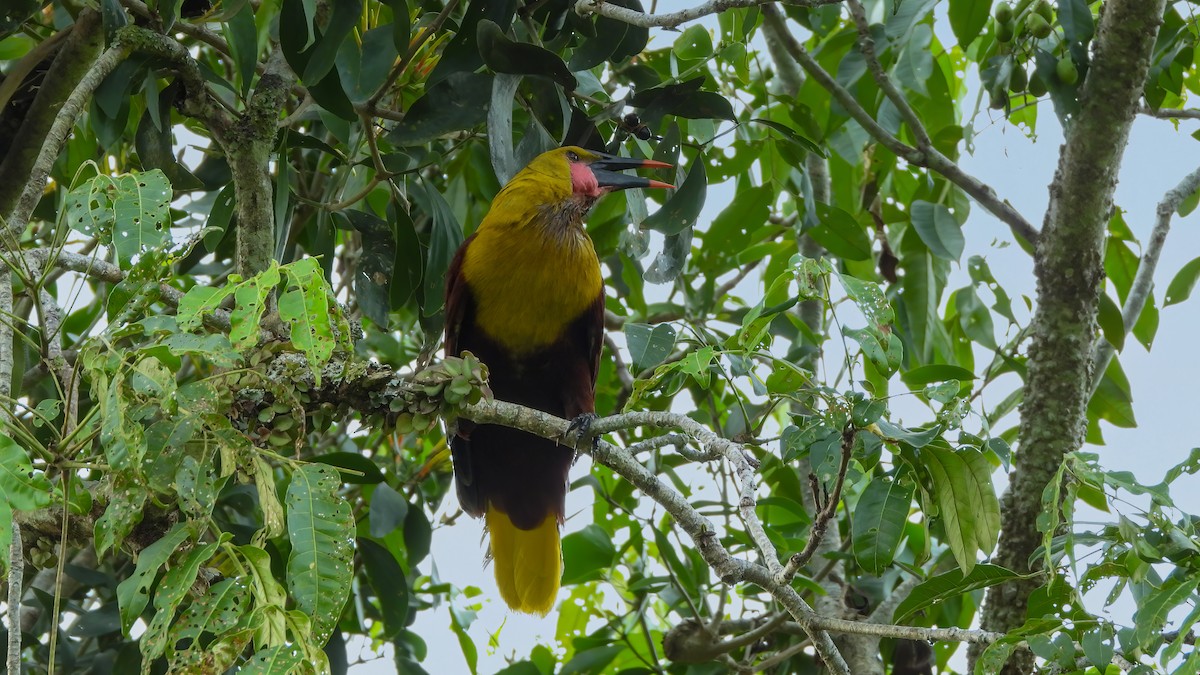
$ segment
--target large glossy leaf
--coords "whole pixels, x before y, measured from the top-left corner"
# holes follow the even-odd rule
[[[480,73],[457,73],[434,85],[408,109],[402,122],[396,125],[388,135],[389,140],[397,145],[410,146],[423,144],[448,133],[472,129],[485,121],[491,94],[491,75]]]
[[[1000,515],[999,504],[991,479],[992,467],[978,450],[967,448],[956,450],[931,445],[922,448],[918,456],[923,462],[933,480],[934,494],[950,548],[963,572],[969,574],[975,566],[977,553],[989,554],[995,545],[1000,530]]]
[[[991,9],[992,0],[950,0],[948,10],[951,27],[960,46],[965,51],[986,25]]]
[[[577,85],[577,81],[561,58],[556,54],[536,45],[514,41],[505,36],[503,31],[495,22],[485,19],[479,22],[477,28],[478,48],[485,64],[495,72],[522,75],[534,75],[548,77],[566,89],[573,90]]]
[[[376,542],[366,539],[359,539],[358,544],[360,556],[366,571],[367,578],[375,592],[382,612],[385,631],[384,637],[390,639],[398,635],[406,627],[409,613],[409,593],[408,584],[402,569],[391,552]]]
[[[667,235],[675,235],[688,228],[694,227],[704,204],[707,192],[707,178],[704,157],[698,156],[692,162],[687,174],[679,188],[671,195],[665,205],[643,221],[642,228],[655,230]]]
[[[192,536],[192,530],[185,521],[175,524],[165,535],[147,547],[139,554],[136,568],[132,574],[118,585],[117,594],[120,605],[122,626],[124,631],[128,632],[149,602],[149,589],[157,577],[159,571],[176,550]]]
[[[988,564],[978,564],[967,574],[957,569],[931,577],[916,586],[910,593],[896,608],[893,614],[893,621],[902,624],[909,616],[938,602],[957,597],[962,594],[996,585],[1021,578],[1021,575],[996,565]]]
[[[610,568],[616,555],[616,550],[609,535],[599,526],[592,524],[579,531],[568,534],[562,541],[564,567],[562,583],[568,585],[603,578],[604,572]]]
[[[851,214],[837,207],[826,204],[817,204],[816,209],[820,224],[807,230],[806,233],[832,254],[852,260],[865,260],[871,257],[871,244],[864,228]]]
[[[668,356],[674,347],[676,336],[676,329],[670,324],[659,324],[654,326],[630,322],[625,324],[624,329],[627,344],[632,356],[633,363],[638,370],[643,370],[657,366]]]
[[[1186,263],[1169,283],[1163,302],[1164,307],[1183,302],[1189,298],[1200,276],[1200,256]]]
[[[899,485],[888,479],[876,479],[867,485],[854,508],[852,520],[853,552],[856,560],[869,573],[879,575],[892,564],[893,558],[902,538],[912,499],[912,487]]]
[[[334,219],[345,218],[352,227],[359,232],[362,238],[362,251],[359,265],[355,271],[354,286],[356,299],[364,314],[378,326],[386,329],[389,325],[388,314],[392,307],[394,269],[397,257],[396,233],[393,225],[369,213],[353,209],[334,214]]]
[[[286,496],[288,537],[291,544],[291,551],[287,561],[287,580],[290,593],[300,611],[309,617],[315,640],[322,645],[336,624],[349,597],[352,569],[354,523],[350,506],[338,492],[341,484],[334,469],[320,465],[303,465],[294,472]]]
[[[960,225],[947,208],[940,204],[934,204],[918,199],[912,206],[912,223],[922,240],[934,255],[946,260],[957,261],[962,254],[965,244]]]

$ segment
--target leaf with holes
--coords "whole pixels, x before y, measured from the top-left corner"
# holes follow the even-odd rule
[[[6,550],[11,540],[11,523],[13,510],[32,510],[49,506],[51,499],[51,487],[43,472],[34,472],[28,455],[24,449],[5,435],[0,435],[0,550]]]
[[[147,547],[140,552],[134,572],[117,586],[117,593],[123,629],[127,634],[149,601],[149,589],[157,577],[158,572],[176,550],[193,535],[189,523],[181,522],[175,524],[164,536]]]
[[[341,483],[335,469],[321,465],[306,465],[294,472],[286,496],[288,537],[292,547],[287,563],[288,588],[300,611],[312,621],[313,641],[324,645],[337,622],[348,599],[353,573],[352,569],[354,522],[349,503],[338,493]]]
[[[133,257],[144,251],[161,247],[169,242],[171,186],[165,174],[159,169],[141,173],[122,174],[115,176],[99,175],[72,190],[67,197],[65,218],[70,227],[113,246],[122,268],[127,270]]]
[[[166,572],[155,590],[154,600],[155,614],[139,642],[143,656],[150,662],[164,653],[168,643],[168,630],[174,618],[179,605],[196,580],[201,565],[212,557],[221,542],[214,541],[194,549],[179,563]],[[230,534],[222,534],[223,539],[230,537]]]

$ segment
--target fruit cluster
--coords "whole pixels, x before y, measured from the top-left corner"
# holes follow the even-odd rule
[[[485,396],[491,396],[486,384],[487,367],[469,352],[464,352],[461,358],[449,357],[439,363],[421,370],[399,388],[389,403],[391,421],[398,433],[425,432],[433,428],[439,416],[446,418],[454,418],[465,404],[476,404]]]
[[[1001,0],[993,9],[993,25],[996,42],[994,61],[1003,65],[997,69],[993,81],[988,83],[991,107],[1001,109],[1008,107],[1010,94],[1019,95],[1026,93],[1037,99],[1047,94],[1048,84],[1063,85],[1075,85],[1079,78],[1079,71],[1067,48],[1066,41],[1057,36],[1055,11],[1047,0],[1018,0],[1015,6]],[[1045,69],[1034,68],[1031,75],[1025,64],[1030,61],[1035,49],[1057,55],[1053,73],[1054,83],[1047,83]]]

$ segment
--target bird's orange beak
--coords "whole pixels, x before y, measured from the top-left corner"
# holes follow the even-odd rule
[[[635,168],[671,168],[671,164],[649,159],[628,158],[598,153],[599,158],[591,162],[589,166],[596,178],[599,187],[609,190],[619,190],[631,188],[675,188],[670,184],[640,176],[617,173],[618,171]]]

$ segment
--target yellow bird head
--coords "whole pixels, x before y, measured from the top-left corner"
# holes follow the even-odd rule
[[[578,222],[596,200],[608,192],[636,187],[651,188],[670,188],[674,186],[663,182],[638,176],[617,173],[621,170],[635,168],[667,168],[672,165],[653,160],[626,158],[588,150],[573,145],[548,151],[538,156],[512,178],[494,200],[488,219],[498,216],[507,220],[524,221],[542,216],[564,215],[569,220]]]

